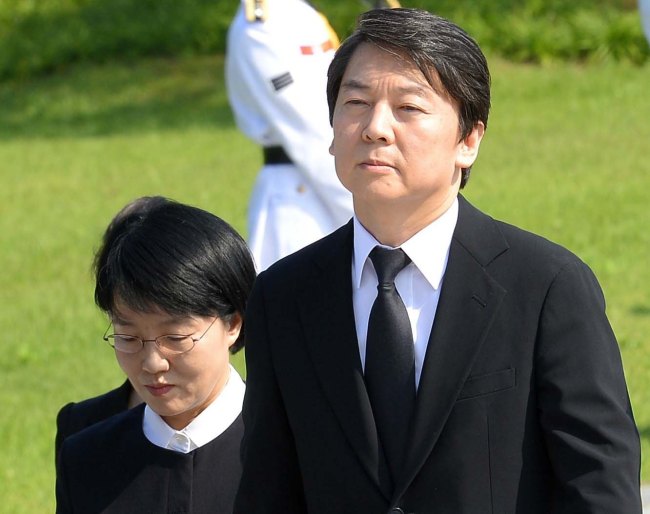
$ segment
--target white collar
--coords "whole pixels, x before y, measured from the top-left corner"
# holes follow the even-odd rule
[[[245,388],[245,384],[235,369],[230,365],[230,373],[227,383],[217,398],[209,405],[186,427],[179,431],[172,428],[156,413],[147,405],[144,412],[143,421],[143,431],[148,440],[157,446],[181,452],[187,453],[208,443],[223,433],[235,420],[241,412]]]
[[[435,220],[415,234],[400,246],[412,261],[432,287],[436,290],[440,287],[446,265],[448,253],[458,216],[458,199],[456,198],[448,210]],[[370,253],[376,245],[387,247],[379,243],[363,226],[355,215],[353,219],[354,237],[353,280],[353,286],[358,289],[361,284],[362,274]]]

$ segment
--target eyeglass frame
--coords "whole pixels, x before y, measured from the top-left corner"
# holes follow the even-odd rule
[[[106,335],[113,324],[112,320],[102,336],[103,340],[107,342],[111,348],[121,353],[128,355],[134,355],[143,350],[146,342],[153,342],[158,350],[160,352],[166,355],[182,355],[188,353],[193,350],[196,345],[207,333],[219,317],[217,315],[203,333],[197,338],[191,337],[191,334],[164,334],[152,339],[144,339],[139,336],[128,334],[115,333]],[[158,340],[165,337],[177,337],[190,338],[193,342],[192,347],[181,352],[176,352],[159,344]],[[136,339],[140,342],[140,348],[134,352],[127,352],[116,348],[110,340],[114,340],[115,336],[123,336]]]

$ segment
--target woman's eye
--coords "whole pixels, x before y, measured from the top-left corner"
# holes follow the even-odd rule
[[[123,344],[127,344],[134,343],[139,341],[139,338],[135,336],[123,335],[115,335],[114,338],[116,342],[118,341]]]
[[[165,339],[171,342],[181,342],[188,338],[186,337],[188,336],[180,335],[169,335],[165,337]]]

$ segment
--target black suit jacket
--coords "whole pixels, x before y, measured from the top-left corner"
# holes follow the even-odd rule
[[[585,264],[568,251],[548,241],[488,217],[459,196],[459,215],[420,381],[405,468],[392,490],[378,478],[381,455],[358,352],[351,290],[352,224],[281,261],[258,277],[247,310],[247,388],[244,406],[243,476],[236,503],[235,513],[364,513],[399,512],[447,514],[640,514],[639,474],[640,458],[639,440],[629,402],[618,346],[605,314],[605,302],[596,278]]]
[[[57,514],[182,514],[231,514],[235,495],[241,472],[239,455],[243,426],[241,415],[217,438],[192,452],[184,454],[158,447],[148,441],[142,430],[142,421],[145,405],[141,405],[95,424],[67,438],[63,443],[59,459],[59,471],[56,484]]]
[[[87,399],[77,403],[69,403],[62,407],[57,416],[57,430],[55,440],[55,463],[58,463],[58,458],[63,441],[69,436],[89,426],[128,409],[130,396],[133,389],[127,378],[121,386],[99,396]]]

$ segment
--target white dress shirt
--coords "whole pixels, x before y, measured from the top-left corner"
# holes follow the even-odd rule
[[[447,263],[450,246],[458,215],[458,202],[457,199],[446,212],[432,223],[421,230],[400,246],[412,262],[399,273],[395,280],[396,288],[404,303],[410,320],[414,340],[416,389],[419,384],[425,355],[438,303],[443,278]],[[364,371],[368,323],[371,309],[377,294],[377,276],[369,254],[376,245],[383,246],[361,224],[355,216],[354,221],[354,249],[352,267],[353,295],[353,304],[359,350]]]
[[[229,378],[224,388],[216,399],[207,407],[186,427],[179,431],[172,428],[156,413],[147,405],[144,412],[143,421],[143,431],[148,440],[157,446],[183,453],[188,453],[206,444],[215,439],[225,431],[235,420],[241,412],[245,388],[245,384],[235,369],[231,365]]]

